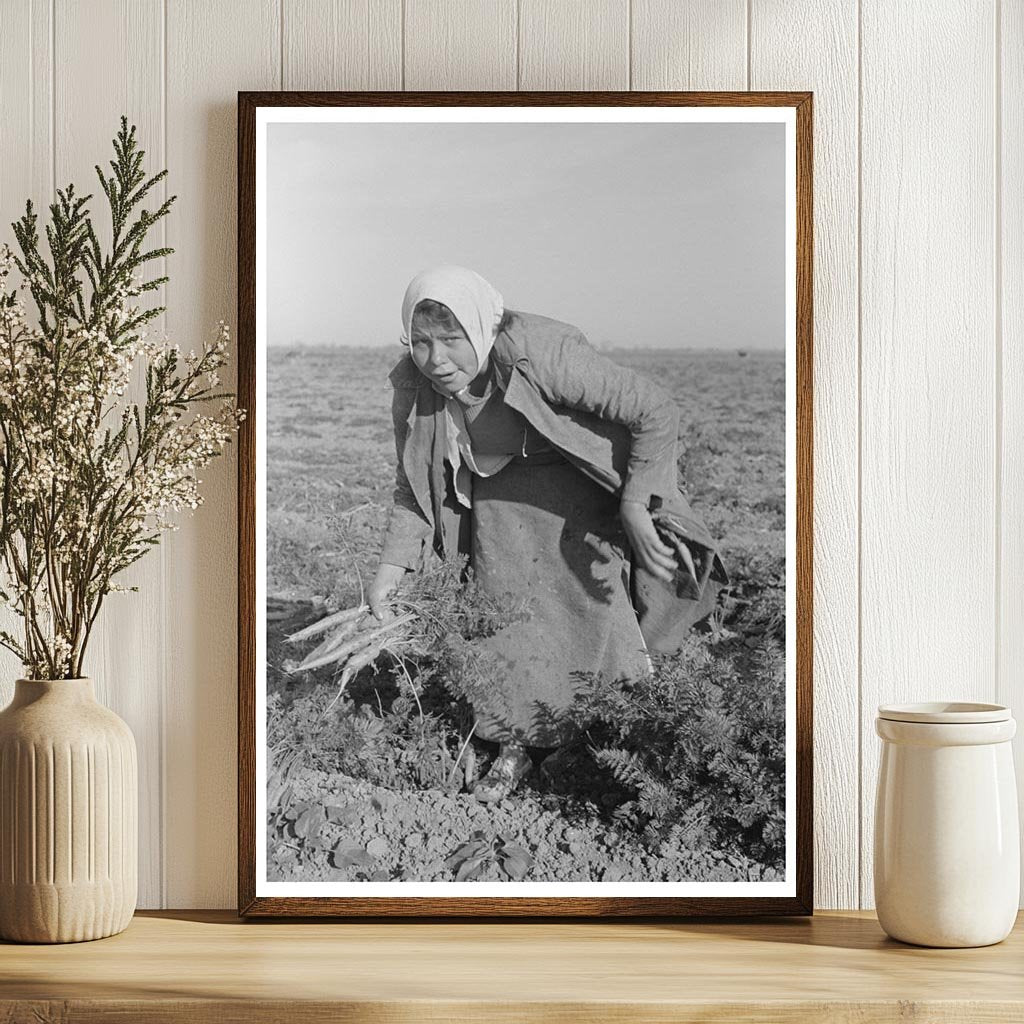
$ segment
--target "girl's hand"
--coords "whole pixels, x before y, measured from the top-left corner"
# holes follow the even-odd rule
[[[624,500],[620,505],[620,517],[635,556],[644,569],[665,582],[670,582],[677,567],[676,562],[677,551],[665,544],[658,534],[648,510],[642,502]],[[687,566],[692,572],[692,563],[685,545],[681,545],[689,562]]]
[[[399,584],[406,572],[405,567],[393,565],[389,563],[381,563],[373,581],[367,591],[367,599],[372,615],[380,622],[387,622],[396,616],[390,605],[390,597],[397,589]]]
[[[679,559],[695,583],[699,583],[693,558],[684,541],[673,534],[668,539],[674,548]]]

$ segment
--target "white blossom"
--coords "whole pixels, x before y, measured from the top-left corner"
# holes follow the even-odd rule
[[[0,494],[8,494],[0,526],[0,604],[9,605],[33,631],[33,657],[25,660],[30,672],[67,671],[81,653],[84,623],[106,594],[130,591],[112,578],[150,549],[143,539],[180,527],[171,516],[200,506],[198,472],[220,454],[245,415],[225,396],[215,411],[197,408],[220,382],[218,371],[227,363],[229,331],[221,320],[212,341],[182,356],[179,345],[141,330],[129,335],[121,327],[140,313],[130,300],[141,292],[142,274],[114,290],[101,323],[62,325],[62,331],[45,331],[29,321],[23,294],[27,284],[42,286],[40,279],[12,286],[16,264],[10,248],[0,245],[0,446]],[[83,586],[89,602],[72,613],[74,588]],[[169,406],[180,392],[186,411]],[[146,371],[151,374],[153,391],[147,396]]]

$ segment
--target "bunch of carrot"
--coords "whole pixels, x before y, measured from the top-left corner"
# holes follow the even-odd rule
[[[358,671],[374,663],[384,651],[397,657],[418,652],[417,633],[414,625],[418,617],[414,610],[407,611],[382,624],[370,614],[368,605],[363,604],[331,614],[287,637],[288,643],[300,643],[323,635],[322,641],[298,663],[286,663],[285,670],[291,674],[308,671],[332,664],[340,665],[343,669],[339,682],[339,694]]]

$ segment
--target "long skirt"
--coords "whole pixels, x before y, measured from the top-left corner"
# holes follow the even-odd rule
[[[600,674],[609,681],[636,679],[650,671],[650,658],[630,599],[628,542],[618,516],[618,499],[559,455],[553,452],[516,458],[491,477],[473,477],[470,565],[483,591],[498,598],[505,594],[526,604],[527,618],[516,621],[481,642],[494,657],[486,660],[493,666],[492,695],[475,705],[478,737],[498,741],[513,739],[531,746],[559,746],[575,732],[564,716],[580,689],[590,684],[584,674]]]

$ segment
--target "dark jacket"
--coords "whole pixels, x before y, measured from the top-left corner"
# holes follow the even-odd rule
[[[711,611],[719,588],[729,581],[714,541],[702,520],[690,507],[677,482],[678,409],[664,389],[597,353],[577,328],[546,317],[510,311],[507,326],[500,331],[491,352],[497,385],[504,390],[504,399],[575,466],[618,497],[641,501],[687,541],[697,568],[697,581],[681,568],[669,584],[633,563],[633,601],[647,645],[655,651],[677,650],[691,626]],[[432,556],[447,557],[459,549],[458,538],[466,536],[466,512],[450,499],[445,467],[444,400],[406,354],[388,375],[394,391],[392,410],[397,456],[396,486],[381,561],[416,569]]]

